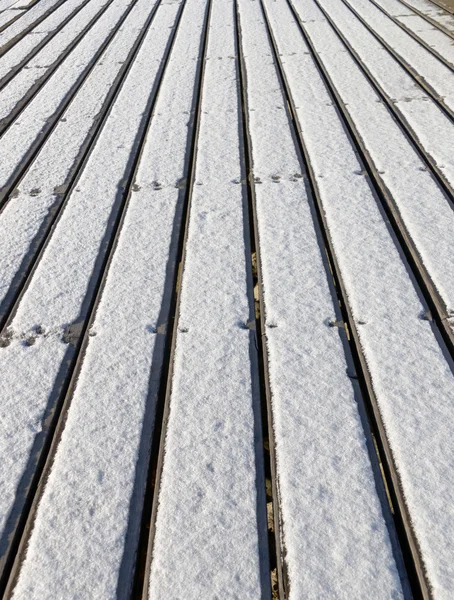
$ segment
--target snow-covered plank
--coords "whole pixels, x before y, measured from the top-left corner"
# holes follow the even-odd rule
[[[379,406],[429,580],[437,600],[447,600],[454,595],[454,514],[452,504],[454,489],[454,381],[452,373],[428,321],[421,319],[421,313],[425,310],[387,226],[328,93],[285,0],[265,1],[267,6],[297,110],[297,114],[313,168],[332,242]],[[310,85],[301,85],[301,81],[310,81]]]
[[[48,227],[47,222],[59,207],[66,187],[71,176],[82,156],[81,151],[93,129],[97,118],[105,102],[109,100],[109,93],[133,46],[144,26],[154,5],[148,0],[139,0],[126,19],[122,28],[117,33],[103,55],[99,65],[90,74],[72,101],[29,169],[17,186],[14,194],[0,214],[0,270],[0,318],[3,318],[17,290],[16,285],[22,281],[22,273],[25,272],[38,246]]]
[[[274,65],[270,60],[270,47],[259,3],[251,0],[239,0],[246,71],[254,178],[258,182],[255,187],[265,309],[266,333],[276,449],[285,559],[289,578],[290,598],[392,598],[402,598],[402,590],[373,476],[360,417],[338,329],[327,324],[336,319],[336,314],[313,218]]]
[[[434,26],[426,19],[420,16],[413,10],[398,0],[375,0],[376,4],[382,7],[384,11],[401,23],[410,31],[449,61],[454,66],[454,52],[453,39],[442,31]]]
[[[450,109],[454,111],[454,78],[451,70],[395,23],[368,0],[344,0],[346,4],[350,4],[364,20],[412,69],[420,77],[439,95]],[[351,19],[355,18],[351,12]]]
[[[130,169],[131,152],[146,117],[147,109],[155,91],[154,84],[168,40],[180,3],[168,2],[160,6],[132,68],[82,173],[18,307],[10,328],[12,335],[9,346],[1,348],[0,380],[1,416],[0,454],[2,458],[0,477],[0,532],[3,537],[11,522],[15,522],[25,491],[18,484],[30,478],[53,411],[74,354],[78,334],[63,335],[67,324],[84,322],[106,250],[106,241],[111,234],[120,204],[124,181]]]
[[[55,30],[81,6],[87,0],[68,0],[52,13],[41,23],[19,42],[8,52],[0,57],[0,79],[4,77],[13,69],[22,63],[35,49],[39,44],[44,42],[49,35]],[[43,64],[48,64],[47,60],[43,60]],[[58,57],[57,52],[54,57]]]
[[[166,430],[164,456],[149,584],[149,599],[184,598],[188,600],[211,597],[252,599],[269,598],[269,582],[263,580],[261,563],[266,555],[266,515],[261,521],[257,512],[264,513],[264,477],[259,459],[259,400],[253,371],[255,346],[252,333],[245,325],[253,317],[252,275],[247,266],[251,255],[245,236],[247,213],[245,186],[239,185],[242,175],[239,132],[238,91],[233,5],[231,0],[214,0],[212,7],[196,168],[183,273],[168,423]]]
[[[454,213],[449,201],[390,113],[344,46],[313,0],[294,0],[294,5],[300,16],[306,15],[304,26],[327,69],[354,122],[385,185],[397,205],[399,212],[421,258],[447,308],[448,314],[454,314],[454,245],[452,233],[454,226]],[[405,102],[401,95],[397,104],[404,117],[413,127],[422,143],[432,156],[441,164],[448,180],[454,185],[454,164],[450,150],[454,143],[454,127],[438,109],[435,105],[417,97],[411,102]],[[330,7],[330,11],[338,17],[339,28],[344,27],[347,16],[342,10],[342,3],[337,0],[321,0],[322,4]],[[372,72],[379,61],[374,61],[374,46],[364,57],[365,63]],[[397,79],[393,84],[387,83],[382,72],[382,79],[390,91],[396,90],[402,79]],[[352,35],[348,38],[353,45],[358,38],[350,27],[345,29]]]
[[[432,20],[441,25],[450,32],[454,34],[454,16],[436,4],[428,0],[405,0],[407,4],[411,6],[431,18]]]
[[[164,336],[156,333],[158,326],[167,320],[169,287],[168,260],[175,266],[175,222],[179,223],[182,191],[176,185],[184,174],[188,131],[187,122],[191,110],[201,35],[205,14],[206,0],[187,0],[136,176],[126,215],[92,329],[96,336],[90,337],[81,372],[49,479],[38,510],[25,561],[21,570],[14,598],[54,598],[60,595],[105,598],[114,597],[117,588],[119,597],[125,597],[133,568],[153,424],[154,408],[158,389]]]
[[[13,12],[22,14],[21,18],[0,33],[0,52],[8,44],[13,43],[16,38],[22,34],[26,33],[26,30],[33,27],[33,24],[43,18],[60,4],[62,3],[62,0],[41,0],[27,11],[10,11]]]
[[[18,118],[0,139],[0,186],[5,186],[9,181],[24,157],[42,132],[43,126],[59,107],[71,88],[77,83],[79,78],[90,65],[102,43],[117,26],[119,21],[128,9],[128,0],[114,0],[114,1],[76,47],[63,62],[57,70],[20,114]],[[0,94],[0,116],[5,118],[14,107],[17,101],[17,97],[7,98],[12,91],[23,79],[15,79]],[[97,4],[103,0],[95,0]]]

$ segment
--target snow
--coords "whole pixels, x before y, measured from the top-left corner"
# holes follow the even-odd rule
[[[72,86],[90,65],[91,61],[109,32],[113,30],[129,5],[125,0],[115,0],[64,60],[62,69],[55,72],[38,93],[19,115],[16,121],[18,124],[11,128],[1,137],[1,147],[7,149],[7,156],[3,159],[0,171],[0,181],[5,181],[5,172],[9,175],[13,167],[17,165],[42,129],[44,124],[56,111]],[[44,55],[52,62],[52,47],[46,46],[38,56],[33,58],[27,70],[22,70],[0,94],[0,119],[7,119],[8,115],[17,107],[20,100],[30,89],[38,78],[42,75],[41,60]],[[89,10],[81,15],[76,29],[82,31],[99,10],[103,0],[96,0],[89,5]],[[61,50],[73,40],[71,32],[64,31],[63,36],[56,39],[57,48],[62,41]],[[69,32],[69,40],[65,39]]]
[[[454,249],[452,237],[454,218],[452,206],[424,163],[412,148],[392,116],[345,49],[342,43],[312,0],[295,0],[295,5],[301,13],[309,16],[305,27],[322,59],[362,138],[386,187],[392,195],[405,225],[450,314],[454,309],[454,282],[450,275],[454,268]],[[404,116],[414,128],[426,150],[443,166],[443,173],[454,183],[454,165],[448,149],[454,142],[454,125],[433,105],[414,95],[411,102],[406,102],[401,93],[396,104]],[[353,45],[357,46],[358,34],[351,24],[346,26],[348,14],[337,9],[343,5],[337,0],[330,0],[329,5],[339,27],[347,35]],[[386,63],[378,74],[390,93],[397,92],[401,79],[394,80],[392,70],[388,68],[388,78],[383,77]],[[380,61],[373,61],[374,46],[366,55],[364,39],[358,46],[362,53],[362,58],[374,74]]]
[[[406,0],[406,3],[428,16],[434,21],[439,24],[450,32],[454,34],[454,16],[441,8],[429,0]]]
[[[454,69],[454,50],[452,38],[434,27],[430,22],[416,14],[414,11],[406,7],[398,0],[375,0],[377,4],[383,8],[389,15],[393,16],[426,43],[452,64]]]
[[[0,78],[10,74],[11,70],[21,64],[32,52],[37,45],[47,39],[50,34],[61,25],[63,21],[76,12],[79,7],[83,4],[84,0],[68,0],[52,13],[8,52],[0,57]],[[58,57],[57,51],[53,56]],[[73,28],[73,23],[69,26]],[[47,65],[47,61],[42,61]]]
[[[260,442],[258,422],[259,400],[253,373],[255,367],[253,334],[244,324],[253,318],[253,301],[248,291],[251,275],[247,268],[250,252],[245,243],[243,229],[247,211],[240,160],[233,8],[232,0],[214,0],[210,27],[195,180],[190,216],[187,249],[182,278],[181,309],[179,317],[170,407],[150,578],[149,597],[154,599],[183,598],[190,600],[209,597],[256,599],[269,597],[268,581],[262,581],[261,564],[266,554],[266,517],[264,513],[264,477],[260,460],[255,456]],[[257,510],[263,513],[261,532]]]
[[[323,6],[448,183],[454,190],[453,123],[424,89],[348,9],[349,1],[416,74],[453,106],[452,72],[368,0],[213,0],[194,177],[188,173],[201,45],[209,0],[65,0],[0,0],[0,24],[18,18],[0,33],[0,197],[0,317],[6,317],[42,242],[46,243],[0,342],[0,572],[15,552],[12,541],[42,446],[62,400],[79,346],[64,339],[67,325],[90,323],[61,420],[17,562],[14,599],[130,598],[138,554],[145,560],[146,529],[141,529],[157,397],[162,392],[164,351],[175,333],[162,442],[163,469],[155,489],[156,521],[152,523],[145,594],[154,599],[271,598],[272,552],[268,553],[267,506],[250,236],[235,21],[238,6],[246,72],[265,328],[262,340],[269,372],[280,531],[290,599],[409,599],[411,594],[345,330],[328,326],[342,319],[321,233],[272,55],[261,6],[266,6],[311,164],[329,234],[390,445],[434,600],[454,598],[454,444],[454,372],[434,324],[424,318],[427,308],[413,276],[290,9],[292,3],[386,187],[414,245],[449,312],[454,312],[453,213],[451,204],[318,6]],[[449,60],[453,60],[452,40],[398,0],[374,0]],[[405,0],[454,32],[453,17],[425,0]],[[178,253],[185,197],[194,184],[182,264]],[[116,225],[120,225],[107,271],[102,269]],[[173,32],[177,33],[165,72],[162,64]],[[175,325],[169,311],[178,289],[180,294]],[[100,277],[102,284],[94,311],[91,307]]]
[[[121,234],[92,330],[97,336],[90,337],[83,368],[71,405],[67,422],[45,493],[40,505],[37,524],[33,532],[28,552],[15,597],[28,597],[34,593],[41,598],[53,598],[63,589],[68,597],[78,594],[100,597],[113,597],[118,588],[120,597],[127,594],[128,573],[134,561],[121,571],[123,578],[118,583],[118,574],[123,556],[134,555],[146,467],[149,438],[140,441],[145,417],[145,432],[151,431],[156,393],[158,388],[163,336],[154,333],[161,320],[166,321],[167,300],[166,271],[175,217],[179,210],[180,190],[174,186],[184,173],[187,121],[192,102],[192,91],[197,63],[191,59],[197,57],[205,4],[203,0],[191,0],[185,8],[135,181],[140,189],[132,193]],[[133,525],[128,525],[128,511],[137,516]],[[124,546],[127,529],[132,532],[129,546]],[[56,570],[54,551],[57,547],[66,551],[59,551]],[[157,180],[162,183],[162,190],[156,190],[152,184]],[[78,546],[66,542],[76,537],[79,541]],[[37,585],[34,575],[38,570],[42,574]],[[167,125],[173,114],[171,137]],[[181,66],[187,59],[189,69],[181,71]],[[68,461],[73,465],[69,474],[67,469]],[[82,581],[78,576],[81,571],[86,575]],[[173,243],[170,254],[176,254]]]
[[[337,318],[314,225],[304,179],[293,176],[301,172],[274,66],[268,57],[270,50],[259,4],[250,0],[239,0],[247,75],[254,168],[254,176],[262,181],[256,186],[260,247],[262,258],[267,329],[266,335],[270,372],[284,541],[291,599],[304,598],[402,598],[401,586],[375,485],[353,387],[347,373],[351,370],[346,361],[342,342],[336,327],[329,327],[328,322]],[[272,180],[272,175],[281,177],[278,183]]]
[[[54,7],[59,4],[62,0],[41,0],[27,11],[19,11],[21,17],[7,28],[0,32],[0,51],[2,51],[7,44],[13,44],[19,36],[25,32],[29,27],[33,27],[33,23],[42,17]],[[18,10],[10,10],[11,14],[17,14]]]
[[[284,1],[266,2],[278,42],[280,52],[286,58],[284,66],[293,94],[304,137],[316,177],[333,245],[338,261],[384,422],[429,578],[437,599],[451,599],[454,592],[454,514],[449,508],[454,490],[453,460],[454,384],[452,373],[428,321],[421,319],[421,314],[427,309],[422,303],[398,251],[352,148],[305,44]],[[304,75],[311,80],[311,86],[296,85]],[[303,1],[297,0],[294,5],[301,8]]]
[[[451,70],[446,66],[384,14],[368,0],[348,0],[345,4],[350,4],[363,18],[393,49],[407,64],[411,65],[414,72],[425,80],[443,100],[450,109],[454,111],[454,80]]]
[[[10,199],[2,212],[0,223],[0,255],[4,257],[0,264],[0,312],[5,312],[2,303],[8,304],[8,297],[15,288],[12,284],[15,277],[23,271],[27,262],[26,256],[40,240],[46,222],[61,202],[61,190],[65,188],[79,154],[93,127],[95,118],[100,111],[112,85],[124,63],[150,12],[149,0],[140,0],[130,12],[121,31],[117,32],[114,38],[102,56],[97,66],[91,73],[78,92],[16,190],[16,195]]]
[[[0,27],[8,27],[8,24],[13,22],[16,19],[22,14],[26,11],[8,10],[6,10],[0,14]]]
[[[0,0],[0,11],[3,12],[10,8],[15,4],[17,3],[17,0]]]
[[[3,534],[8,519],[15,504],[22,502],[22,497],[15,499],[17,487],[26,467],[33,444],[43,425],[43,418],[53,406],[56,394],[73,355],[74,347],[61,341],[64,328],[69,324],[84,319],[105,248],[104,241],[111,231],[119,206],[118,190],[128,170],[130,153],[143,120],[152,90],[150,86],[156,76],[167,41],[169,28],[174,22],[178,4],[169,3],[161,5],[106,124],[62,215],[11,324],[14,335],[10,345],[3,349],[0,370],[2,434],[0,438],[0,450],[4,467],[1,472],[0,517],[0,530]],[[45,334],[35,335],[36,343],[29,347],[23,339],[33,334],[37,325],[44,329]],[[135,101],[131,106],[130,95],[134,94]]]
[[[454,143],[454,124],[412,79],[390,54],[383,50],[380,44],[358,19],[352,18],[352,14],[343,3],[337,0],[328,3],[324,0],[319,1],[333,22],[347,39],[382,90],[394,104],[396,109],[414,132],[415,136],[426,151],[435,161],[441,173],[454,189],[454,169],[452,153],[450,149]],[[324,17],[313,3],[308,2],[305,6],[317,23],[313,26],[308,22],[307,28],[316,33],[321,27],[332,40],[336,38],[324,22]],[[384,109],[376,106],[374,110],[381,114],[385,120],[390,121]],[[344,66],[355,71],[347,59],[343,59]],[[340,49],[339,43],[331,42],[327,47],[332,46]],[[380,135],[380,130],[373,134],[374,139]],[[424,168],[423,164],[418,160],[418,168]],[[427,174],[426,179],[431,177]]]
[[[36,3],[36,0],[16,0],[13,5],[16,8],[29,8],[31,5]],[[38,0],[40,1],[42,0]]]

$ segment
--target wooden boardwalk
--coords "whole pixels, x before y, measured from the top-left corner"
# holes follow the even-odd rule
[[[454,117],[454,6],[443,0],[0,0],[0,597],[17,600],[78,599],[202,600],[399,599],[451,600],[454,596]]]

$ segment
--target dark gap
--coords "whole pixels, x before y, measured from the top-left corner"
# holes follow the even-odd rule
[[[446,0],[445,2],[437,0],[429,0],[431,3],[445,11],[449,14],[454,14],[454,10],[453,9],[450,5],[449,0]]]
[[[265,335],[265,316],[263,307],[260,253],[258,242],[258,227],[256,215],[252,162],[252,146],[249,127],[247,92],[247,78],[241,42],[241,25],[239,19],[237,0],[235,0],[235,22],[236,44],[238,55],[240,96],[241,100],[243,133],[242,131],[249,217],[249,235],[251,247],[251,263],[253,279],[253,289],[258,366],[259,371],[261,415],[263,446],[263,459],[265,470],[265,485],[269,558],[269,575],[273,600],[284,599],[288,593],[289,588],[285,570],[284,554],[281,543],[279,505],[271,405],[271,393],[269,385],[266,348],[264,348],[263,340]]]

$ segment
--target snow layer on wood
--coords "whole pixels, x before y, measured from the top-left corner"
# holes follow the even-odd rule
[[[156,77],[178,7],[178,3],[166,3],[160,7],[134,64],[103,130],[30,283],[11,325],[13,337],[9,346],[1,349],[0,384],[2,434],[0,438],[0,454],[3,458],[0,474],[0,531],[3,532],[15,501],[22,502],[21,492],[16,500],[15,495],[34,443],[40,443],[40,433],[58,395],[77,341],[77,325],[84,321],[106,246],[105,240],[112,234],[113,221],[117,213],[124,178],[129,168],[130,154],[143,123]],[[74,333],[66,338],[69,344],[64,343],[63,329],[70,324],[76,324]],[[32,346],[25,341],[34,336],[35,342]],[[45,332],[37,335],[36,326]]]
[[[13,41],[37,20],[43,16],[46,12],[51,11],[52,8],[63,0],[40,0],[38,3],[25,12],[21,17],[5,30],[0,33],[0,50],[8,43]],[[17,14],[17,10],[12,10],[11,13]]]
[[[93,58],[100,45],[107,35],[117,24],[127,7],[127,0],[117,0],[102,16],[82,41],[63,63],[64,67],[56,71],[50,79],[23,111],[17,121],[5,132],[0,141],[0,186],[6,185],[42,131],[43,126],[58,108],[63,99]],[[4,116],[13,108],[14,104],[4,108]]]
[[[426,43],[454,65],[454,50],[452,38],[433,26],[430,22],[416,14],[416,13],[397,0],[375,0],[377,4],[383,8],[389,15],[393,16]]]
[[[40,51],[18,72],[17,78],[25,77],[26,81],[38,79],[44,75],[48,67],[58,59],[63,51],[76,36],[83,30],[85,26],[105,4],[105,0],[97,2],[93,0],[82,8],[80,13],[71,21]],[[57,28],[66,18],[80,6],[82,0],[75,0],[63,4],[44,21],[28,34],[8,52],[0,58],[0,77],[8,75],[11,70],[27,57],[35,47],[47,37],[52,30]],[[89,17],[84,19],[84,15],[90,15]]]
[[[139,0],[128,16],[121,30],[117,32],[97,65],[77,93],[49,138],[3,210],[0,219],[0,293],[0,314],[4,313],[2,303],[8,304],[7,299],[16,290],[12,284],[16,275],[24,269],[33,255],[36,247],[47,229],[46,224],[61,203],[68,180],[74,168],[74,164],[89,135],[91,129],[115,80],[135,41],[139,35],[153,6],[148,0]]]
[[[448,600],[454,595],[454,510],[452,504],[454,489],[454,379],[429,322],[421,317],[426,308],[422,305],[409,275],[348,139],[306,46],[284,0],[267,2],[293,96],[321,196],[329,230],[379,404],[427,571],[437,599]],[[311,85],[300,85],[303,80],[310,81]]]
[[[20,160],[43,128],[43,124],[53,115],[67,94],[87,67],[108,34],[115,27],[129,5],[126,0],[115,0],[65,59],[54,74],[50,78],[16,120],[17,124],[10,128],[1,138],[1,147],[8,151],[0,170],[0,178],[5,177]],[[23,69],[0,93],[0,119],[6,119],[10,113],[42,74],[41,63],[43,57],[48,57],[50,64],[53,62],[52,51],[54,44],[50,47],[45,47],[29,64],[35,68]],[[103,0],[95,0],[77,19],[74,25],[77,33],[82,31],[99,10]],[[75,36],[65,29],[64,34],[53,41],[62,52]]]
[[[190,218],[186,258],[183,273],[181,304],[170,406],[149,588],[149,599],[183,598],[190,600],[212,597],[249,600],[269,597],[267,585],[261,581],[261,557],[265,555],[266,518],[263,513],[261,534],[257,510],[261,513],[260,495],[264,495],[264,479],[256,455],[259,403],[253,379],[250,355],[254,347],[253,334],[244,324],[253,317],[252,299],[248,297],[247,283],[252,284],[246,261],[250,261],[250,250],[243,241],[247,215],[240,162],[235,36],[232,0],[213,0],[195,182]]]
[[[158,389],[164,338],[160,326],[166,322],[175,266],[175,223],[179,223],[182,191],[176,184],[184,173],[188,114],[191,110],[194,82],[206,0],[189,0],[185,8],[138,171],[118,244],[93,326],[81,373],[49,480],[40,504],[26,559],[20,576],[15,598],[55,598],[59,595],[104,598],[127,597],[134,562],[152,431],[155,402]],[[169,259],[173,267],[167,272]]]
[[[438,95],[442,96],[447,106],[454,110],[454,78],[451,70],[441,62],[420,44],[404,31],[368,0],[348,0],[348,2],[363,18],[396,52],[421,77],[435,90]],[[355,18],[352,12],[350,18]]]
[[[421,257],[449,311],[454,313],[454,281],[451,275],[454,271],[454,246],[452,233],[454,226],[454,213],[451,205],[422,160],[413,149],[387,109],[364,76],[318,8],[312,0],[294,0],[300,15],[305,14],[310,17],[304,25],[342,98],[387,188],[396,202],[400,213]],[[429,138],[435,142],[426,141],[431,150],[441,147],[434,131],[430,131],[426,124],[416,119],[417,130],[424,128],[424,141]],[[439,113],[440,121],[445,121],[445,133],[441,135],[443,141],[454,140],[454,126]],[[454,161],[447,154],[448,144],[442,151],[450,163],[454,183]],[[411,103],[401,102],[403,114],[418,114],[417,110],[411,113],[407,108]],[[426,107],[425,102],[416,102],[417,106]],[[336,0],[331,0],[332,5],[336,5]],[[439,158],[438,151],[434,155]]]
[[[283,101],[259,4],[250,0],[239,0],[246,67],[255,181],[260,243],[262,260],[267,329],[266,334],[269,361],[286,563],[289,577],[290,599],[307,598],[383,599],[402,598],[401,586],[375,485],[355,395],[350,379],[353,367],[347,365],[338,328],[328,326],[337,318],[318,239],[299,161],[296,154]]]
[[[16,8],[22,7],[26,8],[29,8],[31,5],[36,3],[38,1],[36,0],[16,0],[13,5],[15,9]],[[37,0],[40,1],[42,0]]]
[[[7,10],[0,14],[0,27],[8,26],[8,23],[10,23],[19,16],[25,12],[26,11],[11,10]]]
[[[18,0],[0,0],[0,11],[4,11],[7,9],[12,7],[17,1]]]
[[[321,5],[360,58],[382,90],[394,104],[396,108],[413,130],[424,149],[435,161],[441,171],[454,189],[454,158],[451,150],[454,145],[454,124],[425,93],[381,45],[359,20],[355,19],[344,3],[339,0],[319,0]],[[326,31],[330,40],[334,40],[334,36],[325,22],[324,16],[313,2],[308,1],[300,6],[311,15],[310,22],[304,24],[307,30],[316,33],[322,29]],[[329,53],[338,52],[334,49],[339,47],[339,52],[345,52],[344,46],[324,39],[323,43]],[[375,106],[373,113],[383,115],[386,111],[382,108]],[[349,66],[351,61],[344,57],[344,64],[355,72],[354,68]],[[374,132],[374,139],[378,138],[381,132],[378,130]],[[419,167],[426,167],[418,160]]]
[[[453,34],[454,32],[454,16],[441,8],[434,3],[429,0],[406,0],[407,3],[430,17],[435,21],[444,27]]]
[[[10,70],[18,65],[33,51],[35,47],[45,39],[69,16],[74,13],[85,0],[69,0],[63,4],[19,42],[0,58],[0,78],[9,74]],[[59,55],[55,53],[55,58]]]

